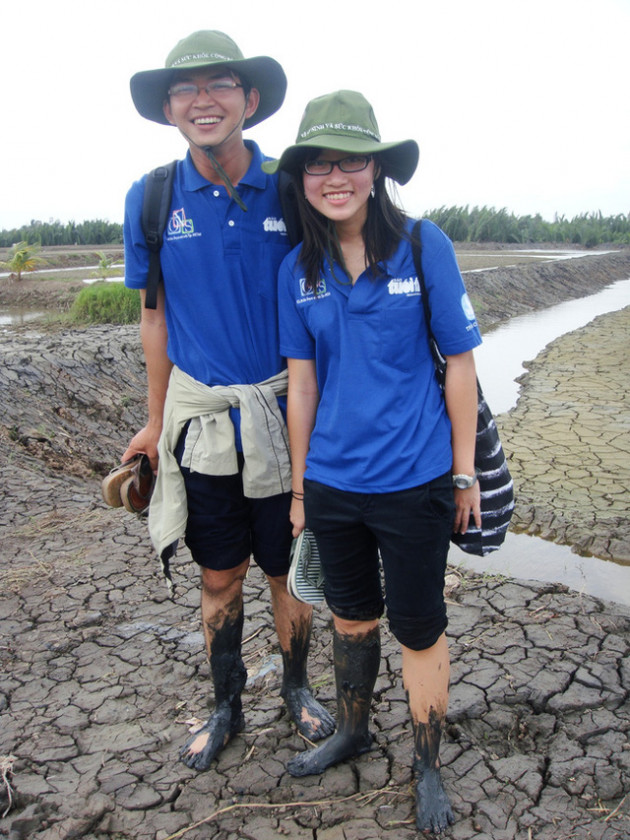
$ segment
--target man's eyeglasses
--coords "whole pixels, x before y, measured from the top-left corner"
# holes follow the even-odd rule
[[[237,88],[242,88],[243,85],[235,82],[231,79],[221,79],[210,82],[201,88],[193,83],[178,83],[173,85],[168,91],[168,96],[183,100],[196,98],[199,94],[201,90],[205,90],[206,94],[211,97],[216,96],[220,97],[228,94],[232,92]]]
[[[336,165],[343,173],[353,173],[361,171],[367,168],[372,158],[372,155],[353,155],[334,161],[319,159],[310,160],[305,162],[303,166],[305,172],[310,175],[319,176],[329,175]]]

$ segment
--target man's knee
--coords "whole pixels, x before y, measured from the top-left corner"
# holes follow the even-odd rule
[[[238,566],[231,569],[223,570],[214,570],[206,568],[201,568],[201,576],[203,589],[205,593],[214,597],[219,597],[223,595],[236,593],[242,589],[243,582],[246,576],[249,565],[249,558]]]

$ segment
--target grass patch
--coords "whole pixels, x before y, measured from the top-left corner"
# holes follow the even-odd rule
[[[140,297],[137,290],[128,289],[123,283],[113,282],[98,282],[81,290],[72,304],[69,315],[70,321],[74,324],[135,324],[139,322],[141,313]]]

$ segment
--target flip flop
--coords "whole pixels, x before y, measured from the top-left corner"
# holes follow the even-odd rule
[[[149,505],[155,482],[155,477],[149,459],[146,455],[142,455],[139,463],[132,468],[131,476],[125,480],[120,489],[120,495],[124,508],[132,513],[141,514],[147,510]]]
[[[103,479],[101,487],[103,499],[108,506],[115,507],[119,507],[123,506],[123,501],[121,497],[121,488],[127,479],[131,477],[134,468],[144,455],[138,454],[131,459],[124,462],[111,470],[109,474]]]

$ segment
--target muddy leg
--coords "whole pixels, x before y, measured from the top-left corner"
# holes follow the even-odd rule
[[[268,578],[270,583],[274,616],[283,662],[283,680],[281,693],[290,716],[303,736],[312,741],[316,741],[328,736],[334,731],[335,725],[334,719],[330,714],[314,697],[308,682],[307,671],[307,662],[311,635],[312,607],[298,601],[291,597],[286,588],[286,576],[279,578]]]
[[[322,773],[326,768],[346,759],[364,753],[370,749],[372,738],[369,732],[369,713],[373,690],[380,666],[380,632],[377,624],[365,632],[353,634],[340,633],[336,628],[334,634],[334,658],[338,711],[337,729],[334,735],[318,748],[299,754],[288,762],[287,769],[292,776],[302,776]]]
[[[210,593],[210,580],[215,573],[206,574],[207,570],[203,569],[204,590],[202,594],[202,614],[215,697],[215,708],[203,727],[188,740],[180,754],[181,761],[189,767],[200,771],[207,770],[217,754],[243,727],[241,693],[245,685],[247,674],[241,655],[241,647],[243,623],[242,577],[232,575],[230,584],[221,593],[231,595],[231,600],[226,601]]]
[[[432,707],[429,712],[429,723],[414,722],[415,746],[415,753],[413,767],[416,780],[416,823],[419,830],[439,834],[455,821],[450,803],[443,787],[440,772],[439,751],[443,721],[443,716],[438,715]]]

